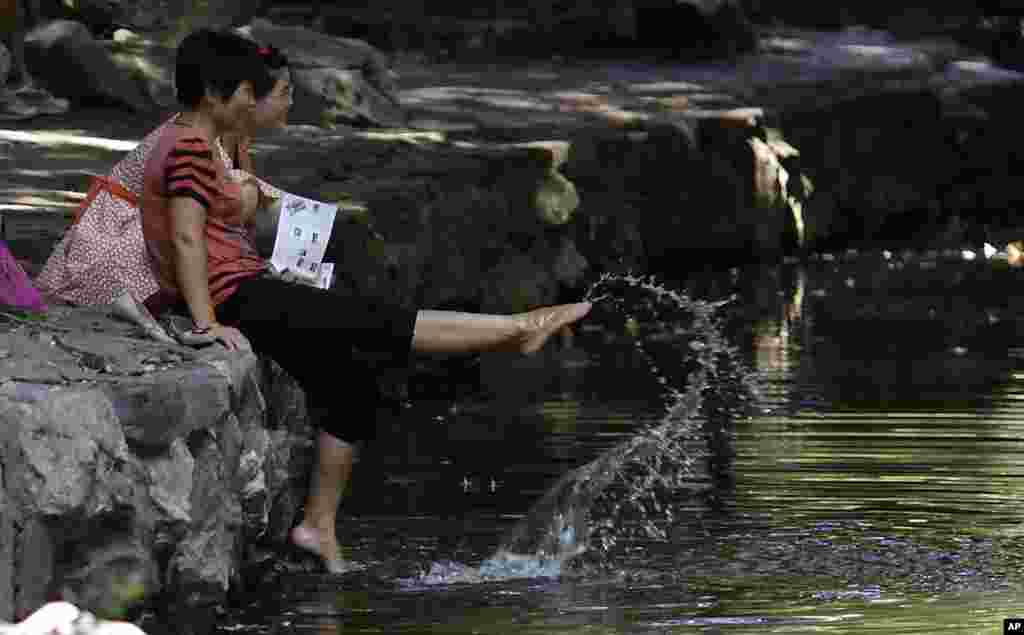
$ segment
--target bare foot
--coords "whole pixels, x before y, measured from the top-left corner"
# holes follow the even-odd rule
[[[333,535],[302,525],[299,525],[292,529],[290,536],[293,544],[320,557],[329,573],[337,575],[365,568],[357,563],[346,561],[341,558],[341,550]]]
[[[540,308],[521,315],[524,333],[519,342],[518,350],[528,356],[540,350],[551,336],[586,316],[592,308],[592,304],[588,302],[566,304]]]

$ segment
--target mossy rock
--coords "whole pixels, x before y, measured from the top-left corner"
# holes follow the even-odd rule
[[[532,204],[540,220],[548,225],[555,226],[564,225],[570,221],[574,212],[580,204],[580,199],[574,184],[557,172],[552,172],[541,181],[533,195]]]

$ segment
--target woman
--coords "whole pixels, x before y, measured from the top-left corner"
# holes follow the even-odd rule
[[[583,303],[547,307],[516,315],[486,315],[427,310],[413,311],[371,302],[356,303],[340,295],[309,286],[288,283],[267,274],[268,264],[258,255],[244,224],[254,211],[251,202],[244,201],[240,185],[228,179],[224,164],[214,160],[213,140],[235,130],[257,104],[255,87],[266,73],[255,45],[234,33],[200,30],[184,38],[177,52],[175,79],[178,97],[184,108],[181,116],[163,130],[146,163],[141,204],[143,233],[162,290],[192,316],[195,334],[210,335],[231,350],[252,349],[275,360],[302,385],[313,411],[331,413],[319,421],[317,463],[301,523],[291,531],[291,542],[321,557],[330,572],[345,571],[335,535],[336,512],[353,464],[354,442],[371,437],[378,395],[372,370],[360,365],[352,349],[387,354],[394,362],[407,363],[410,352],[453,353],[505,350],[529,354],[539,349],[553,334],[588,314],[591,304]],[[329,373],[316,362],[329,359]]]
[[[171,340],[148,312],[159,303],[159,287],[145,250],[137,201],[141,197],[144,165],[161,134],[179,118],[176,114],[149,135],[114,167],[108,176],[94,179],[87,198],[79,209],[74,222],[53,252],[35,281],[36,287],[48,295],[70,303],[87,306],[110,305],[122,316],[137,323],[152,337],[165,341]],[[251,161],[248,156],[248,131],[285,127],[291,99],[291,84],[286,59],[271,46],[258,51],[269,73],[253,85],[257,103],[250,113],[243,133],[234,133],[226,140],[229,150],[214,142],[218,154],[233,178],[244,183],[243,194],[254,205],[264,204],[268,198],[279,198],[282,194],[271,186],[251,176]],[[232,150],[244,158],[242,171],[228,156]]]

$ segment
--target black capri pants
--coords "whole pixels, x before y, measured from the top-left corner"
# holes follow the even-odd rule
[[[377,412],[382,399],[377,380],[379,364],[408,367],[417,312],[261,275],[241,282],[236,291],[215,309],[219,323],[238,328],[249,340],[257,354],[273,359],[304,388],[310,413],[316,413],[315,422],[324,431],[346,442],[370,440],[375,436]]]

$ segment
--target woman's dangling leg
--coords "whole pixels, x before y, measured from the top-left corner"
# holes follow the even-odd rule
[[[388,356],[392,363],[407,363],[410,352],[443,353],[514,351],[529,354],[539,349],[551,335],[586,315],[592,306],[588,303],[560,305],[509,316],[436,311],[408,311],[267,278],[243,282],[236,293],[217,309],[221,322],[236,326],[249,338],[256,352],[274,359],[296,379],[319,409],[330,413],[319,433],[316,465],[302,523],[291,533],[292,542],[321,556],[330,571],[343,571],[346,567],[340,556],[335,534],[337,508],[350,477],[354,455],[352,446],[346,442],[372,438],[374,431],[375,382],[370,370],[343,372],[341,366],[353,363],[352,347]],[[326,373],[321,363],[310,363],[311,350],[336,367]],[[367,400],[362,408],[353,404],[360,400]],[[346,425],[334,425],[345,417]]]
[[[244,281],[232,296],[216,309],[222,323],[237,326],[250,340],[256,353],[274,360],[302,387],[307,399],[307,405],[318,431],[314,463],[301,521],[289,534],[292,543],[320,557],[329,572],[339,573],[352,569],[351,565],[342,560],[336,533],[338,509],[351,477],[357,442],[371,439],[375,432],[375,417],[380,399],[372,369],[355,357],[353,347],[363,345],[382,349],[398,358],[407,359],[411,340],[414,312],[378,312],[374,332],[369,331],[362,312],[354,309],[347,299],[317,289],[266,278]]]
[[[355,450],[354,446],[322,430],[318,435],[316,465],[313,472],[304,511],[303,521],[291,531],[291,539],[296,545],[316,553],[323,559],[328,571],[340,574],[345,568],[336,536],[337,512],[345,489],[351,474]]]

